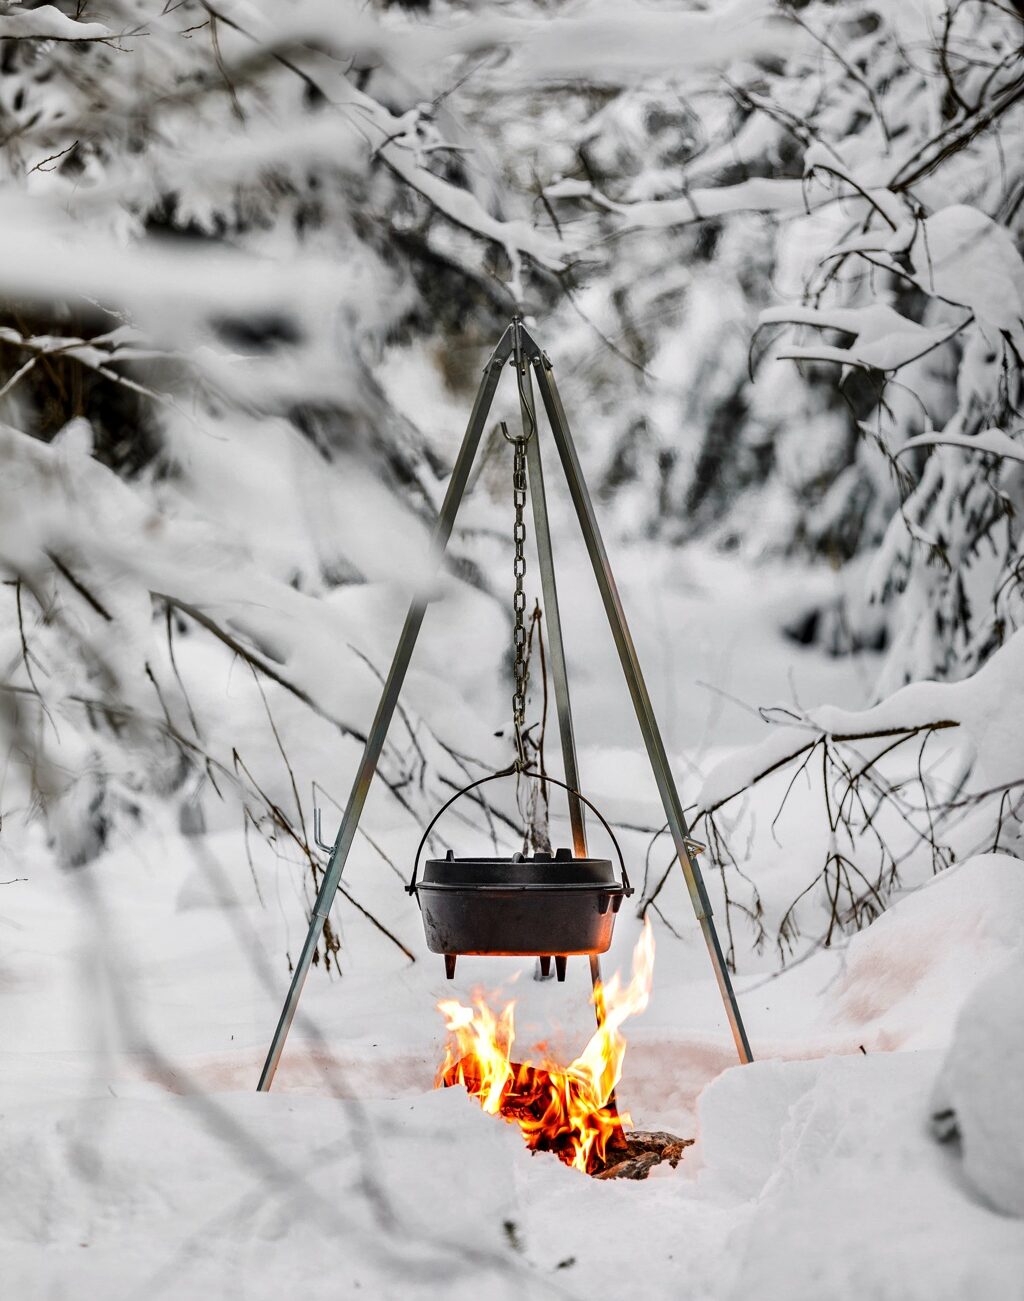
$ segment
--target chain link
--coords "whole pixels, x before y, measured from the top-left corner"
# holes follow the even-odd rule
[[[525,548],[526,528],[524,516],[527,499],[526,439],[516,439],[513,444],[513,499],[515,518],[513,531],[514,549],[513,571],[515,580],[513,603],[514,626],[513,633],[514,667],[513,720],[519,760],[525,759],[522,736],[525,717],[529,670],[526,652],[525,599],[524,580],[526,571]]]

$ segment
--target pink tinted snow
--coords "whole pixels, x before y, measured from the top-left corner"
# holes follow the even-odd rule
[[[877,1048],[937,1048],[948,1043],[952,1019],[980,979],[1003,966],[1013,955],[1024,955],[1024,863],[1008,854],[982,854],[953,867],[906,895],[865,930],[850,939],[843,970],[833,990],[835,1004],[828,1017],[832,1024],[862,1027]]]

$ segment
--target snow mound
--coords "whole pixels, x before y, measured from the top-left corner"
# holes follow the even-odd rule
[[[943,1135],[949,1134],[949,1125],[955,1123],[961,1146],[964,1174],[972,1186],[993,1206],[1012,1215],[1024,1216],[1024,1016],[1021,1005],[1021,991],[1024,987],[1024,961],[1016,961],[984,980],[975,988],[960,1011],[953,1039],[935,1087],[933,1115]]]
[[[944,1048],[958,1009],[980,979],[1004,965],[1014,955],[1024,956],[1024,863],[1008,854],[992,853],[974,857],[946,871],[902,899],[850,942],[844,971],[836,987],[835,1023],[864,1028],[866,1048]]]
[[[63,1104],[33,1101],[8,1108],[4,1195],[0,1195],[5,1296],[157,1297],[178,1298],[240,1296],[260,1301],[324,1291],[329,1295],[399,1298],[529,1297],[528,1272],[514,1248],[514,1226],[520,1217],[514,1171],[530,1170],[530,1155],[515,1132],[481,1112],[459,1089],[399,1102],[360,1105],[331,1098],[306,1099],[300,1105],[286,1095],[222,1094],[215,1099],[161,1095],[80,1098]],[[575,1176],[553,1161],[539,1173],[564,1186]]]
[[[1018,1296],[1024,1246],[1019,1225],[970,1197],[959,1180],[949,1177],[948,1161],[921,1121],[937,1056],[922,1052],[833,1057],[807,1062],[763,1061],[729,1070],[707,1088],[700,1098],[695,1199],[732,1213],[731,1224],[717,1256],[714,1296],[726,1301],[749,1297],[814,1301],[824,1298],[898,1298],[902,1301],[959,1301],[964,1297]]]

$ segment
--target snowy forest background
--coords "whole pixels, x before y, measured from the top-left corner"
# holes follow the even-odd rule
[[[0,741],[0,972],[5,1248],[25,1296],[60,1296],[85,1277],[96,1296],[276,1295],[340,1269],[342,1295],[561,1295],[738,1296],[754,1277],[767,1296],[1018,1296],[1024,1245],[1022,935],[1024,509],[1024,201],[1022,7],[993,0],[508,4],[7,0],[0,4]],[[503,388],[370,802],[274,1093],[250,1097],[323,867],[310,825],[314,786],[332,837],[409,597],[429,578],[427,541],[485,360],[515,311],[551,355],[695,833],[758,1064],[736,1070],[731,1042],[555,462],[548,480],[585,789],[617,824],[641,889],[610,958],[624,965],[644,915],[658,938],[654,1000],[631,1036],[622,1091],[637,1119],[699,1137],[679,1172],[635,1187],[596,1183],[521,1149],[515,1136],[455,1093],[430,1093],[444,1032],[433,1005],[447,987],[402,887],[422,825],[457,786],[511,761],[511,464],[496,421],[519,419],[514,384]],[[568,1055],[588,1021],[586,984],[531,982],[528,963],[516,991],[523,1021]],[[444,834],[460,848],[492,835],[516,848],[513,793]],[[626,1250],[593,1245],[593,1217],[625,1224]],[[479,958],[458,988],[505,978]],[[539,725],[544,702],[535,654],[529,718]],[[554,801],[546,834],[568,836]]]

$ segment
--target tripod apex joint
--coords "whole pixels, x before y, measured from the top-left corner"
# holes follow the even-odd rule
[[[450,538],[505,362],[515,365],[524,433],[529,429],[526,452],[554,692],[566,785],[578,792],[579,782],[571,707],[544,486],[539,431],[531,385],[531,362],[563,473],[583,537],[696,918],[701,928],[740,1061],[751,1062],[752,1054],[711,913],[710,903],[696,857],[705,847],[691,837],[578,456],[554,377],[552,362],[516,314],[504,330],[486,365],[434,530],[432,552],[439,566]],[[271,1087],[306,979],[349,854],[429,602],[429,593],[419,592],[410,605],[333,846],[321,842],[319,809],[314,811],[314,839],[329,856],[303,947],[298,959],[258,1086],[262,1092]],[[583,810],[579,799],[570,793],[569,806],[575,856],[587,856]],[[599,957],[590,954],[591,979],[600,981]]]

